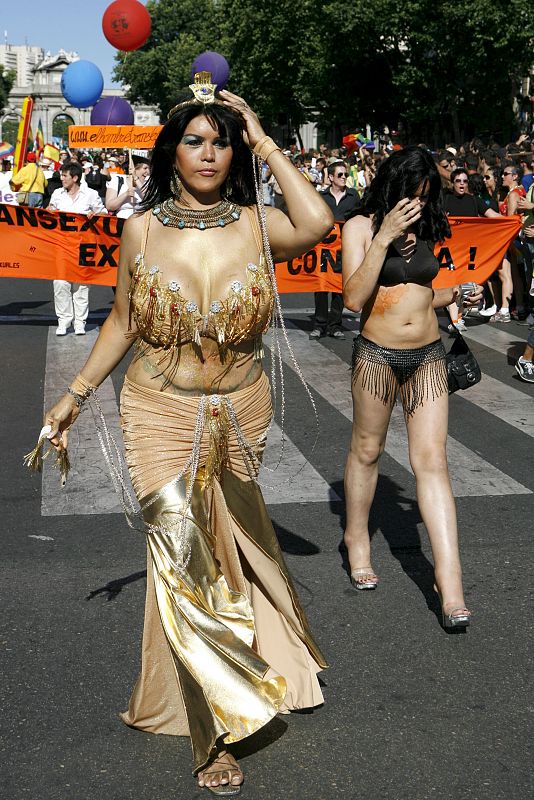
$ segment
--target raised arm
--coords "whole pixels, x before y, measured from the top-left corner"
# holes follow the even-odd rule
[[[334,221],[333,214],[323,199],[314,187],[290,162],[278,149],[267,157],[267,162],[281,189],[286,203],[288,215],[277,209],[270,208],[266,210],[269,240],[275,261],[284,261],[301,255],[314,246],[331,231]]]
[[[131,217],[125,224],[121,240],[120,257],[117,286],[114,304],[110,313],[103,325],[89,357],[79,374],[80,378],[74,378],[71,387],[76,394],[83,394],[84,386],[98,387],[119,363],[130,348],[136,336],[128,335],[130,268],[139,249],[142,218]],[[80,410],[73,395],[66,393],[53,408],[45,413],[44,424],[53,427],[49,438],[54,446],[58,447],[61,441],[63,446],[67,446],[67,432],[79,414]]]
[[[117,212],[128,199],[133,199],[134,195],[134,190],[131,176],[125,176],[124,189],[119,193],[112,187],[108,187],[106,190],[105,205],[109,212]]]
[[[372,222],[363,216],[357,216],[345,223],[342,235],[343,291],[344,305],[354,311],[360,311],[375,289],[390,244],[405,233],[409,227],[421,217],[421,204],[418,198],[404,198],[386,215],[376,235],[372,238]]]
[[[282,191],[287,206],[288,216],[276,209],[267,208],[267,221],[269,240],[275,261],[282,261],[301,255],[320,241],[332,228],[334,219],[330,209],[310,182],[297,170],[275,145],[268,147],[269,139],[266,135],[257,116],[242,98],[227,91],[222,91],[220,95],[224,102],[239,112],[244,118],[249,146],[253,149],[262,141],[267,148],[262,156],[271,170]]]

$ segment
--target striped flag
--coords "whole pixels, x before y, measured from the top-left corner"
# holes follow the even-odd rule
[[[30,132],[31,128],[30,121],[34,103],[32,96],[27,96],[24,100],[22,105],[21,118],[18,130],[16,147],[14,157],[14,170],[19,171],[24,165],[26,153],[28,149],[28,141],[32,142],[33,138]]]
[[[0,158],[4,158],[4,157],[12,155],[15,151],[15,147],[6,141],[0,141]]]
[[[44,144],[43,156],[55,162],[58,162],[60,153],[59,149],[54,145],[50,143]]]
[[[37,153],[41,153],[44,147],[44,136],[41,118],[39,120],[37,130],[35,138],[34,148]]]

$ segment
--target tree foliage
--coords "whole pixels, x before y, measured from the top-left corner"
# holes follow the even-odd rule
[[[227,57],[232,69],[229,88],[245,97],[266,122],[277,122],[281,116],[289,116],[295,125],[319,114],[323,126],[343,126],[349,129],[369,123],[375,128],[385,123],[392,127],[403,126],[411,139],[423,138],[434,141],[492,132],[505,138],[514,122],[514,99],[520,90],[520,78],[530,72],[534,39],[534,17],[523,0],[455,0],[454,4],[437,3],[433,0],[342,0],[302,0],[262,0],[148,0],[153,25],[151,37],[140,51],[119,54],[116,77],[129,86],[129,99],[157,103],[164,114],[173,104],[175,94],[189,84],[192,60],[203,50],[215,50]]]

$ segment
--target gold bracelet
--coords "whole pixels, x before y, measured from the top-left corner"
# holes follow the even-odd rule
[[[74,379],[71,384],[69,388],[73,394],[75,394],[85,399],[86,399],[98,388],[94,386],[84,379],[80,373]]]
[[[276,143],[269,136],[265,136],[257,142],[252,151],[257,155],[265,162],[272,153],[280,149]]]

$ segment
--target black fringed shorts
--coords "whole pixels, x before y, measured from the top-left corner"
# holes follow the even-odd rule
[[[352,379],[353,385],[359,378],[363,388],[386,405],[393,407],[398,395],[400,397],[405,415],[410,416],[429,399],[435,399],[448,391],[448,386],[445,359],[446,351],[440,339],[420,348],[406,349],[388,348],[377,344],[360,335],[354,340],[352,358]]]

